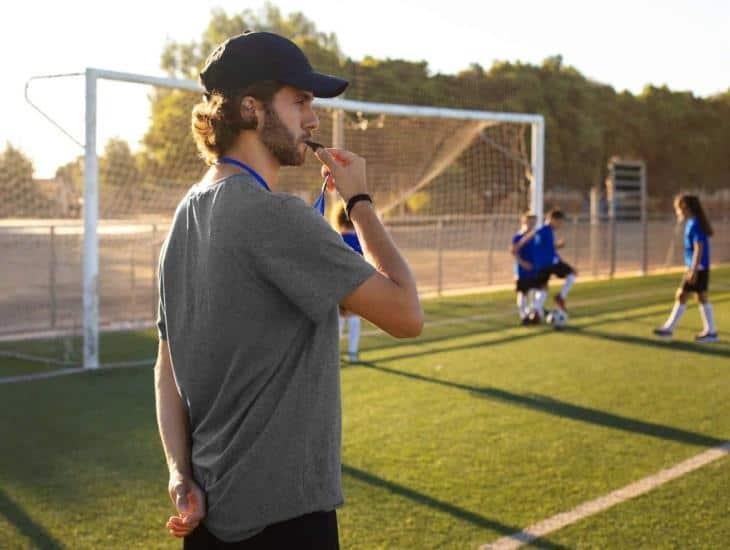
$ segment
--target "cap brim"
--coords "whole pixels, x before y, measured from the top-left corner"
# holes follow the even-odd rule
[[[291,79],[288,83],[304,90],[311,91],[315,97],[326,98],[330,98],[335,97],[343,93],[349,85],[348,81],[337,77],[311,71],[313,72]]]

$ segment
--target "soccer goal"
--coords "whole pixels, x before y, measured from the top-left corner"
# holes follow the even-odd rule
[[[206,169],[197,154],[189,130],[191,109],[201,98],[201,88],[193,81],[89,69],[84,73],[83,158],[56,171],[57,196],[51,197],[46,223],[35,220],[34,261],[26,267],[43,271],[36,296],[27,296],[32,318],[25,323],[30,330],[45,326],[46,330],[81,334],[62,347],[69,362],[93,368],[114,362],[115,350],[103,350],[99,334],[107,330],[152,326],[157,304],[156,268],[158,254],[177,202]],[[523,210],[530,208],[541,218],[543,204],[544,120],[540,115],[481,111],[336,99],[315,101],[321,125],[315,139],[323,144],[348,148],[367,158],[369,186],[379,213],[412,266],[422,294],[437,294],[509,283],[513,276],[507,245]],[[310,155],[302,167],[284,169],[279,188],[312,202],[321,186],[320,164]],[[20,227],[13,234],[14,244],[19,250],[28,245],[28,229]],[[37,108],[43,112],[43,96],[32,98]],[[21,314],[16,323],[22,327],[25,321]],[[41,283],[47,278],[51,290]],[[329,196],[329,206],[338,202]],[[22,270],[14,276],[23,279]]]

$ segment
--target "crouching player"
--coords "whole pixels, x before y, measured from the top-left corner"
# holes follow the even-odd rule
[[[533,245],[534,268],[536,273],[536,283],[539,289],[535,294],[535,309],[541,320],[544,313],[544,304],[547,297],[547,290],[550,277],[555,276],[565,280],[561,289],[555,297],[555,302],[560,309],[567,311],[566,299],[577,278],[577,273],[572,267],[561,259],[556,250],[565,244],[562,240],[556,242],[555,232],[560,230],[565,219],[565,214],[556,208],[547,213],[545,224],[536,230],[527,233],[518,246],[518,250],[528,245],[531,240]]]
[[[534,230],[536,223],[536,216],[528,211],[521,216],[521,226],[518,232],[513,236],[510,250],[515,259],[514,268],[516,283],[516,301],[521,324],[528,325],[540,319],[531,312],[530,297],[532,300],[534,309],[534,291],[538,288],[537,284],[536,273],[534,269],[534,240],[528,240],[520,247],[521,241],[526,235]]]

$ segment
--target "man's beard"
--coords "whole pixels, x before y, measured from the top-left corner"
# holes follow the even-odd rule
[[[263,143],[271,153],[277,160],[281,166],[298,166],[304,163],[306,151],[299,148],[300,143],[284,124],[273,109],[269,105],[265,109],[265,117],[260,136]]]

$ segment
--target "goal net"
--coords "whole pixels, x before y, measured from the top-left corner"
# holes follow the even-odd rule
[[[49,177],[43,194],[37,191],[40,179],[34,176],[21,188],[9,174],[12,200],[0,216],[0,237],[9,251],[10,284],[17,290],[13,299],[2,299],[3,317],[14,320],[0,337],[30,334],[49,336],[48,357],[59,364],[95,366],[130,358],[129,352],[104,345],[107,330],[151,327],[157,308],[156,270],[159,251],[177,203],[206,169],[195,148],[189,130],[191,109],[202,97],[196,82],[90,70],[76,81],[76,107],[45,108],[61,85],[59,79],[44,82],[33,100],[58,128],[47,127],[57,140],[76,137],[83,146]],[[512,259],[507,248],[522,211],[531,208],[542,214],[543,119],[536,115],[487,112],[333,99],[314,102],[320,123],[315,141],[352,150],[366,158],[369,188],[379,213],[414,270],[421,294],[435,294],[508,283],[512,280]],[[310,154],[302,167],[283,169],[278,188],[312,203],[321,189],[320,163]],[[131,331],[127,345],[140,347],[140,362],[155,354]],[[78,103],[78,86],[82,85],[84,101]],[[329,208],[338,202],[335,196],[327,196]],[[14,344],[13,352],[23,355],[23,347]]]

